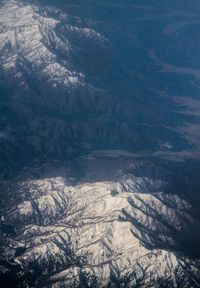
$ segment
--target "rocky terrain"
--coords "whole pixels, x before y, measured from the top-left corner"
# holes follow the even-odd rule
[[[0,197],[0,287],[175,287],[200,287],[200,202],[199,179],[200,109],[199,89],[200,73],[198,48],[199,9],[196,1],[170,1],[166,4],[155,1],[113,1],[54,1],[2,0],[0,6]]]
[[[76,159],[74,163],[60,166],[60,163],[46,165],[42,168],[26,169],[15,179],[4,183],[8,194],[11,189],[15,196],[2,211],[1,242],[1,253],[4,260],[1,259],[2,281],[13,281],[22,287],[77,287],[199,287],[200,281],[199,269],[200,263],[198,256],[199,230],[199,211],[183,191],[166,190],[168,183],[163,177],[163,171],[162,167],[151,165],[151,169],[146,171],[146,175],[136,175],[145,172],[149,160],[139,160],[133,156],[124,156],[122,151],[114,151],[106,160],[104,151]],[[102,170],[102,164],[105,160],[107,167]],[[80,170],[78,180],[74,175],[78,175],[77,166]],[[189,234],[196,233],[196,237]]]
[[[199,44],[191,40],[192,35],[185,37],[187,41],[191,41],[190,50],[193,58],[189,59],[187,46],[183,45],[181,57],[185,59],[184,67],[173,62],[174,57],[181,62],[177,55],[185,32],[182,28],[194,25],[198,28],[199,23],[198,16],[172,10],[167,11],[151,6],[126,6],[122,9],[120,2],[115,6],[111,2],[106,6],[96,1],[86,3],[86,9],[82,9],[81,2],[74,6],[70,1],[67,5],[64,1],[47,1],[3,0],[1,4],[0,16],[1,22],[0,40],[1,50],[1,75],[0,79],[1,91],[1,138],[0,149],[2,169],[6,166],[17,169],[35,161],[45,161],[66,159],[98,149],[120,149],[136,152],[155,152],[161,150],[177,152],[188,150],[190,154],[199,149],[199,101],[198,94],[199,70],[196,66],[198,57],[193,49]],[[165,40],[170,49],[161,53],[159,48]],[[142,31],[148,30],[151,26],[151,32],[144,37]]]

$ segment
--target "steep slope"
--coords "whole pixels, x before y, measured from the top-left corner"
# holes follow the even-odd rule
[[[0,6],[0,197],[0,287],[7,287],[200,287],[200,233],[199,178],[200,116],[199,83],[200,75],[198,47],[199,15],[193,0],[160,2],[152,0],[147,1],[102,1],[46,0],[42,1],[16,0],[2,0]]]
[[[3,223],[10,223],[11,227],[16,227],[14,236],[4,230],[2,250],[7,263],[0,263],[17,276],[21,284],[37,287],[192,287],[198,287],[200,282],[199,268],[200,263],[198,258],[192,258],[183,247],[181,242],[187,235],[189,227],[195,227],[198,222],[194,215],[194,209],[188,201],[173,193],[166,193],[165,188],[167,183],[163,180],[146,177],[140,177],[133,174],[119,174],[122,169],[137,166],[138,160],[133,157],[120,156],[124,166],[117,169],[115,157],[106,160],[111,167],[115,167],[116,179],[111,181],[87,182],[91,178],[83,177],[80,184],[70,184],[73,178],[65,176],[70,166],[60,169],[59,174],[64,176],[52,177],[56,170],[52,167],[47,166],[46,171],[34,180],[22,180],[23,174],[17,179],[17,198],[8,211]],[[101,161],[106,156],[95,158],[91,155],[85,163],[83,159],[76,160],[89,173],[91,167],[98,167]],[[145,162],[141,162],[144,170],[146,166]],[[98,176],[98,168],[95,170]]]
[[[63,21],[68,16],[58,11],[51,11],[51,9],[43,9],[33,5],[32,6],[16,0],[17,1],[5,1],[5,5],[1,9],[0,15],[2,24],[1,29],[1,46],[2,55],[1,62],[3,70],[10,79],[15,79],[24,89],[28,89],[29,84],[24,82],[24,77],[26,80],[29,76],[32,79],[37,76],[37,80],[42,84],[43,80],[52,86],[62,85],[67,86],[71,84],[77,84],[83,75],[80,73],[68,70],[66,66],[70,64],[66,61],[62,61],[62,57],[59,57],[58,52],[60,51],[65,53],[66,59],[70,52],[70,45],[68,40],[60,35],[55,31],[56,26],[60,23],[60,17]],[[94,31],[87,30],[85,34],[89,37],[92,32],[96,36]],[[77,27],[67,27],[72,30],[82,30]],[[56,18],[52,17],[52,13],[57,16]]]
[[[69,16],[60,10],[49,6],[40,6],[38,2],[32,3],[25,1],[16,0],[14,1],[3,1],[0,12],[1,26],[0,36],[1,54],[1,74],[0,81],[2,94],[1,109],[1,143],[0,147],[1,157],[6,166],[9,162],[13,167],[17,161],[18,164],[47,157],[53,158],[66,157],[73,155],[73,151],[76,150],[79,142],[91,138],[94,123],[84,123],[84,118],[88,112],[93,114],[94,103],[99,97],[100,91],[85,81],[85,77],[81,71],[75,71],[73,67],[73,53],[80,48],[68,40],[79,39],[86,42],[96,43],[101,46],[106,41],[102,35],[91,28],[85,27],[79,17]]]
[[[188,153],[193,156],[193,151],[199,150],[199,116],[197,108],[199,104],[198,95],[198,69],[187,66],[180,68],[177,63],[169,64],[170,60],[162,61],[163,54],[150,44],[165,38],[173,56],[181,44],[182,37],[175,37],[173,33],[165,33],[171,28],[166,25],[166,18],[174,25],[182,20],[185,26],[198,25],[197,17],[191,22],[191,16],[170,11],[167,15],[164,10],[159,9],[160,17],[156,8],[133,5],[122,8],[119,3],[114,4],[110,2],[105,5],[98,1],[86,3],[85,10],[80,0],[75,6],[71,0],[68,4],[64,1],[36,1],[8,0],[1,2],[0,16],[1,26],[0,34],[1,54],[0,64],[1,112],[0,124],[1,134],[0,152],[2,169],[20,168],[36,161],[65,160],[98,149],[120,149],[136,152],[153,152],[161,150]],[[151,31],[145,38],[140,31],[148,31],[151,24]],[[187,49],[182,49],[183,58],[187,59]],[[190,103],[190,107],[186,106],[191,93]],[[184,83],[185,87],[180,87],[180,83]],[[166,81],[166,74],[171,78]],[[194,59],[191,65],[198,62]],[[174,93],[170,91],[172,85]]]

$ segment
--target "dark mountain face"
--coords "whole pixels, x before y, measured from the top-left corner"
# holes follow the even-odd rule
[[[8,7],[11,19],[2,18],[2,28],[1,109],[2,121],[1,153],[5,165],[26,164],[36,160],[64,159],[96,149],[122,149],[134,152],[154,153],[159,151],[176,152],[187,150],[189,154],[199,148],[199,92],[198,42],[198,11],[188,12],[191,7],[188,3],[184,8],[175,3],[166,7],[158,6],[154,3],[131,3],[92,1],[84,2],[49,1],[35,2],[32,7],[28,1],[19,2],[15,5],[30,7],[24,13],[25,29],[23,25],[23,16],[19,7],[19,15],[14,19],[12,7]]]
[[[38,1],[16,0],[3,0],[0,4],[0,155],[1,181],[0,268],[2,285],[21,287],[200,287],[199,266],[200,216],[199,211],[200,195],[199,165],[200,125],[200,106],[199,91],[200,85],[199,48],[200,6],[198,1],[125,1],[78,1],[50,0]]]

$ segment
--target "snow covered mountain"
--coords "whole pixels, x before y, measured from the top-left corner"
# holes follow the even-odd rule
[[[42,158],[51,156],[55,159],[55,154],[67,157],[72,154],[80,141],[85,141],[89,138],[94,125],[92,120],[89,124],[83,122],[83,118],[93,113],[94,102],[99,96],[101,92],[91,84],[86,82],[85,77],[82,71],[77,71],[73,66],[73,53],[80,49],[73,42],[78,40],[88,43],[93,42],[103,46],[106,39],[93,29],[82,26],[84,25],[78,17],[69,16],[60,10],[49,6],[41,7],[38,2],[32,3],[25,1],[14,0],[16,1],[2,1],[0,15],[1,23],[0,39],[1,51],[1,80],[2,102],[1,133],[2,137],[1,150],[3,162],[14,164],[13,158],[17,158],[18,163],[26,159],[30,159],[36,152]],[[67,148],[64,139],[68,141]],[[68,40],[73,37],[71,44]],[[14,115],[7,118],[7,114]],[[82,140],[84,134],[86,139]],[[23,151],[21,150],[23,141]]]
[[[137,176],[133,174],[124,174],[126,169],[134,169],[144,171],[146,164],[144,160],[139,160],[132,156],[120,156],[118,151],[113,158],[105,159],[105,153],[99,154],[95,157],[95,153],[76,160],[70,169],[68,164],[62,166],[58,163],[53,165],[46,165],[42,168],[26,169],[13,182],[15,188],[11,185],[11,181],[4,183],[8,194],[11,189],[15,189],[15,199],[11,199],[4,213],[1,239],[2,243],[1,252],[5,259],[1,263],[1,269],[10,275],[20,287],[74,287],[198,287],[200,282],[199,268],[200,264],[198,257],[191,257],[190,248],[186,249],[183,242],[187,240],[187,234],[190,227],[192,233],[196,230],[197,236],[196,242],[192,239],[186,244],[193,245],[198,245],[198,218],[194,208],[188,199],[171,191],[166,193],[167,182],[161,177]],[[82,166],[83,176],[79,180],[69,176],[73,174],[73,166],[78,164]],[[106,161],[107,165],[99,179],[99,167],[102,161]],[[114,179],[108,181],[106,177],[113,168]],[[91,181],[91,174],[96,174],[96,180]],[[151,167],[152,175],[158,167]],[[7,277],[2,277],[3,281],[8,281]],[[120,166],[116,166],[119,160]],[[117,154],[120,159],[116,158]]]
[[[93,37],[101,40],[101,35],[92,30],[85,28],[81,28],[67,24],[67,15],[58,10],[53,10],[53,8],[45,9],[38,6],[26,4],[28,3],[16,0],[14,1],[4,1],[5,3],[1,9],[0,13],[1,21],[1,41],[0,39],[2,58],[1,56],[2,71],[11,79],[17,81],[19,85],[28,90],[28,83],[23,82],[29,75],[32,79],[36,74],[40,84],[44,81],[53,87],[75,85],[84,78],[81,73],[69,70],[67,66],[71,66],[66,60],[62,59],[62,52],[67,60],[69,57],[71,47],[68,39],[56,32],[56,26],[62,25],[62,21],[66,20],[64,28],[75,33],[79,33],[83,35],[87,38]]]
[[[121,11],[120,4],[113,7],[111,2],[105,6],[98,1],[93,3],[87,2],[84,10],[81,2],[74,6],[73,2],[37,1],[8,0],[1,2],[0,18],[1,23],[0,34],[1,56],[0,63],[1,107],[1,117],[0,121],[1,137],[0,150],[2,170],[9,165],[8,171],[14,166],[21,167],[33,161],[65,160],[98,149],[120,149],[136,152],[177,152],[195,154],[199,149],[199,125],[198,68],[179,67],[160,60],[160,51],[155,51],[160,44],[155,47],[148,46],[156,37],[160,42],[166,36],[170,44],[172,40],[175,46],[171,48],[172,58],[182,40],[172,33],[166,33],[170,27],[166,26],[166,17],[173,22],[172,26],[182,20],[185,26],[199,25],[196,16],[190,16],[172,11],[166,16],[164,10],[160,9],[160,15],[164,15],[160,27],[161,31],[153,28],[159,19],[155,14],[154,7],[136,6],[126,7]],[[149,40],[143,39],[142,33],[138,34],[141,29],[147,29],[149,22],[149,12],[153,20],[151,33],[148,34]],[[166,87],[166,73],[174,75],[170,85]],[[137,15],[144,12],[145,22],[141,22]],[[176,83],[182,83],[182,77],[186,77],[185,88]],[[182,49],[183,57],[187,58],[187,50]],[[188,91],[192,91],[192,98],[188,98]],[[174,93],[170,91],[171,84],[174,88]],[[118,17],[120,12],[124,17]],[[123,33],[121,26],[127,32]]]
[[[200,287],[200,213],[199,174],[200,120],[199,77],[200,73],[198,47],[199,11],[195,0],[178,2],[169,0],[167,5],[153,0],[146,1],[103,1],[45,0],[41,1],[17,0],[2,0],[0,4],[0,210],[0,287],[164,287]]]

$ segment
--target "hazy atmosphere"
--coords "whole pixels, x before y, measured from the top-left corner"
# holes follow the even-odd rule
[[[195,0],[147,0],[89,0],[0,0],[0,288],[24,287],[53,288],[84,287],[99,288],[178,287],[183,288],[200,287],[200,84],[200,2]]]

